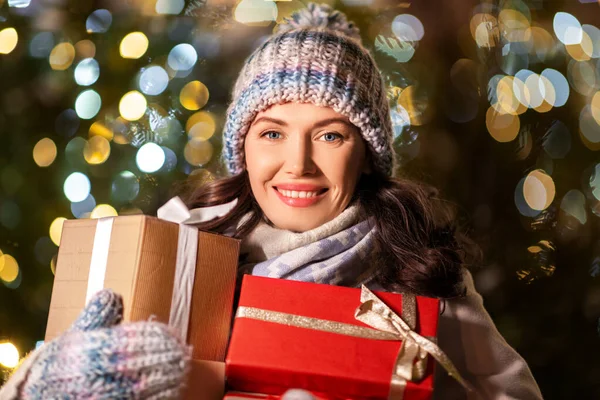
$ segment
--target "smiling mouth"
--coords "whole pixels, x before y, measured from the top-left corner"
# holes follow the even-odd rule
[[[315,191],[304,191],[288,190],[280,189],[274,186],[275,190],[285,197],[290,198],[311,198],[319,196],[329,190],[325,188]]]

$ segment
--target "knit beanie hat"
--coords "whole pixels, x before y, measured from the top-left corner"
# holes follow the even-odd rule
[[[247,58],[234,86],[232,100],[228,108],[224,132],[224,144],[223,157],[230,174],[237,175],[245,169],[244,152],[244,139],[256,115],[273,105],[292,102],[307,103],[329,107],[348,118],[350,122],[359,128],[370,152],[374,168],[385,175],[393,176],[395,167],[395,158],[392,146],[393,138],[388,103],[382,77],[371,54],[362,46],[358,29],[341,13],[324,4],[309,3],[307,8],[295,13],[278,26],[276,32]]]

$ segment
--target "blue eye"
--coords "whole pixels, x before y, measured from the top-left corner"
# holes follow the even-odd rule
[[[269,139],[279,139],[281,134],[279,132],[273,131],[269,131],[263,134],[263,136],[265,136]]]
[[[333,142],[342,138],[341,135],[340,135],[336,133],[327,133],[322,136],[322,138],[327,142]]]

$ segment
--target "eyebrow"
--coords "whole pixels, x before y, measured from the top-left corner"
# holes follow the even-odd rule
[[[314,124],[314,128],[319,128],[335,123],[341,123],[347,126],[352,127],[353,125],[349,123],[346,119],[338,117],[334,117],[332,118],[324,119]],[[269,122],[277,124],[281,126],[287,127],[288,123],[282,120],[270,117],[263,116],[265,117],[260,117],[253,121],[252,126],[261,122]]]

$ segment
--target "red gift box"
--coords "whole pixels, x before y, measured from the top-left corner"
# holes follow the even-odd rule
[[[386,340],[358,337],[340,333],[334,329],[330,331],[294,326],[298,320],[318,325],[323,324],[342,323],[340,330],[352,326],[381,333],[369,327],[355,318],[355,311],[361,303],[361,289],[357,289],[251,276],[246,274],[243,281],[238,308],[226,360],[227,386],[234,390],[280,395],[290,388],[300,388],[315,392],[323,393],[332,398],[371,399],[388,399],[392,385],[392,379],[402,342],[396,338]],[[439,310],[439,300],[432,298],[416,297],[416,318],[414,331],[430,339],[436,336]],[[404,381],[403,393],[406,400],[430,399],[433,391],[433,361],[430,357],[424,371],[424,377],[417,382]],[[395,313],[405,319],[412,316],[403,315],[403,295],[384,292],[376,292],[376,296]],[[254,314],[245,312],[253,309]]]

